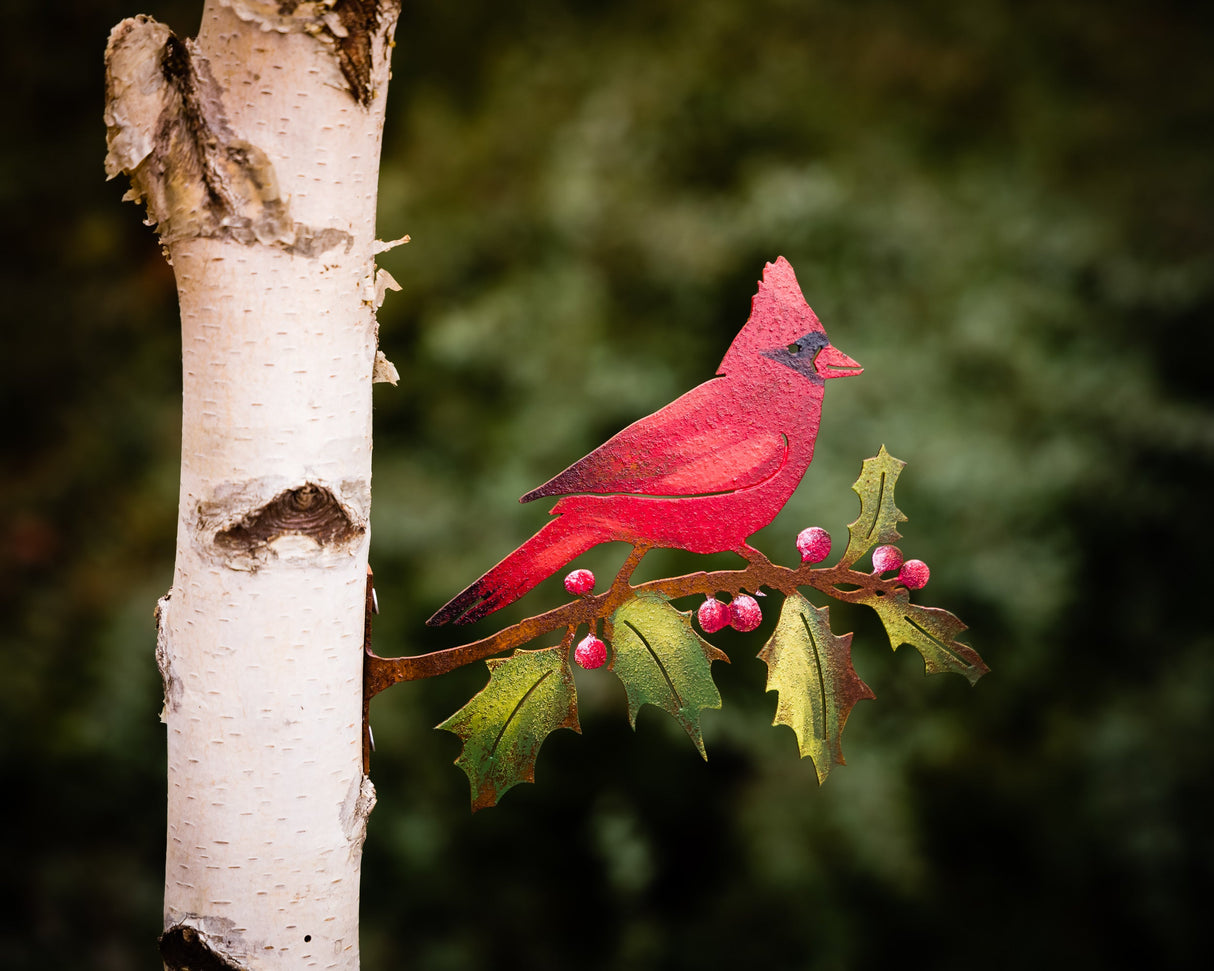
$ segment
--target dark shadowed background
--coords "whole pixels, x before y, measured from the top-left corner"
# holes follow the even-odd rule
[[[734,663],[715,667],[725,708],[705,714],[706,765],[667,715],[647,708],[632,733],[619,686],[607,672],[580,673],[583,735],[554,734],[539,755],[538,780],[472,817],[456,737],[432,730],[485,682],[481,664],[434,682],[396,687],[373,704],[379,803],[369,823],[364,880],[363,966],[370,969],[853,969],[909,962],[933,968],[1021,968],[1031,962],[1108,968],[1200,966],[1212,879],[1214,644],[1202,582],[1211,565],[1206,509],[1214,463],[1211,312],[1214,308],[1214,75],[1210,17],[1177,2],[952,0],[446,3],[408,2],[398,32],[381,184],[380,237],[414,237],[382,260],[404,287],[381,310],[382,346],[401,371],[401,387],[377,386],[372,560],[382,607],[375,642],[385,656],[452,645],[456,632],[424,628],[424,617],[542,523],[546,509],[514,501],[612,433],[710,376],[745,315],[764,261],[786,255],[836,344],[866,366],[863,378],[829,385],[816,462],[784,514],[754,541],[777,561],[792,562],[795,531],[817,523],[841,538],[858,507],[849,484],[882,444],[909,464],[898,486],[906,553],[929,561],[934,578],[917,600],[954,610],[993,672],[972,689],[958,676],[927,677],[910,647],[892,655],[880,626],[864,612],[832,609],[836,631],[855,630],[854,664],[878,697],[855,708],[843,742],[849,761],[820,788],[787,728],[773,728],[758,635],[719,638]],[[179,337],[172,274],[119,182],[105,184],[102,55],[111,24],[144,11],[191,35],[202,3],[80,1],[9,9],[1,59],[8,98],[2,144],[5,447],[0,528],[0,764],[6,801],[0,965],[16,970],[156,968],[163,866],[164,760],[151,607],[171,582],[180,422]],[[652,554],[646,576],[698,568],[705,559]],[[556,603],[551,584],[480,630]],[[622,551],[608,548],[585,562],[610,573]]]

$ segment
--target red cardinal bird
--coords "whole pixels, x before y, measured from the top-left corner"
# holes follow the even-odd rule
[[[823,327],[804,299],[790,264],[782,257],[766,265],[747,323],[734,339],[714,377],[632,425],[519,501],[559,495],[551,520],[539,532],[436,612],[428,624],[468,623],[509,604],[594,545],[622,540],[641,550],[655,547],[678,548],[701,554],[734,551],[749,560],[762,555],[747,544],[748,537],[771,522],[795,490],[810,464],[819,427],[825,379],[862,373],[859,364],[830,345]]]

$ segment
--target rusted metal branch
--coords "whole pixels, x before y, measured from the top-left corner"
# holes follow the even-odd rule
[[[625,581],[641,557],[634,553],[611,588],[598,596],[583,597],[513,625],[474,642],[421,655],[387,658],[373,654],[368,643],[365,665],[365,701],[394,683],[433,677],[519,647],[546,634],[565,628],[576,629],[612,615],[624,602],[639,593],[658,592],[673,600],[694,595],[708,596],[722,591],[735,595],[743,590],[754,592],[764,586],[788,595],[801,587],[813,587],[840,601],[860,602],[892,593],[897,584],[896,578],[886,579],[842,565],[820,569],[807,565],[797,569],[772,564],[766,557],[757,558],[743,569],[700,572],[633,585]]]

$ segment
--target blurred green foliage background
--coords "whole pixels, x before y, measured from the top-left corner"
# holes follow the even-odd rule
[[[483,666],[392,690],[373,704],[378,798],[365,849],[363,952],[366,969],[873,968],[908,962],[934,968],[1019,968],[1032,961],[1105,968],[1201,966],[1212,874],[1214,647],[1202,585],[1210,541],[1201,530],[1214,464],[1211,312],[1214,308],[1214,70],[1210,9],[1171,1],[745,0],[508,3],[408,1],[398,30],[381,185],[380,237],[414,237],[382,260],[404,287],[381,310],[382,346],[402,373],[401,387],[378,386],[372,556],[383,613],[375,631],[380,654],[409,653],[454,644],[457,632],[425,629],[423,618],[542,523],[546,510],[514,500],[615,431],[709,376],[746,315],[763,262],[785,254],[836,344],[866,366],[861,380],[831,383],[814,467],[784,514],[754,542],[787,563],[797,529],[819,523],[841,538],[858,505],[848,486],[881,444],[910,463],[899,485],[906,553],[929,561],[934,579],[917,599],[955,611],[993,671],[973,689],[957,677],[926,678],[911,648],[893,654],[872,616],[832,607],[836,631],[855,630],[854,664],[878,697],[855,708],[843,742],[850,761],[820,789],[765,692],[760,634],[720,639],[734,663],[716,668],[726,706],[705,715],[706,765],[668,717],[649,708],[633,734],[611,675],[580,672],[583,735],[556,733],[541,752],[537,779],[473,818],[453,736],[431,730],[485,682]],[[7,796],[0,965],[11,968],[156,968],[162,882],[164,770],[151,607],[171,581],[179,436],[179,340],[172,275],[120,184],[103,182],[102,53],[111,24],[145,11],[192,35],[201,2],[80,2],[10,8],[1,67],[9,94],[0,183],[5,215],[3,397],[6,420],[0,559],[0,766]],[[706,561],[652,553],[641,569],[648,577],[700,567]],[[480,630],[553,604],[552,583]],[[622,551],[608,548],[584,563],[610,573]]]

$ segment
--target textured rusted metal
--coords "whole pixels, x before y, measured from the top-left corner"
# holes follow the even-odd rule
[[[615,612],[621,605],[639,593],[655,591],[674,599],[696,595],[706,596],[722,592],[736,594],[744,590],[754,592],[763,587],[789,594],[804,586],[815,587],[835,599],[848,602],[867,602],[891,595],[898,586],[897,577],[885,578],[843,566],[816,568],[809,564],[796,568],[778,566],[756,551],[750,564],[744,569],[694,573],[635,585],[628,583],[627,576],[640,560],[635,550],[611,588],[600,595],[583,597],[520,622],[478,641],[421,655],[392,658],[378,657],[368,649],[365,670],[366,700],[395,683],[433,677],[513,649],[553,631],[590,624]]]

